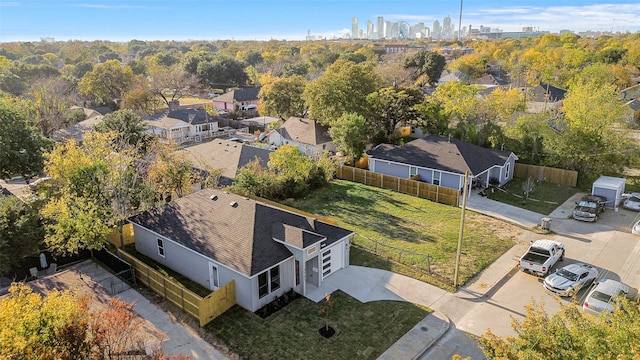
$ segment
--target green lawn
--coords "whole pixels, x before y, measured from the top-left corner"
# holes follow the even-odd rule
[[[510,182],[501,190],[497,190],[493,193],[489,191],[487,193],[489,198],[498,201],[539,213],[539,214],[548,215],[561,204],[579,191],[577,188],[535,180],[533,189],[529,194],[528,200],[524,200],[524,192],[523,188],[527,180],[516,178]]]
[[[339,225],[355,231],[366,238],[356,237],[355,244],[366,243],[373,248],[373,239],[383,244],[430,256],[431,270],[442,277],[430,282],[440,286],[443,277],[448,278],[452,284],[460,224],[461,209],[436,203],[416,197],[342,180],[336,180],[330,185],[311,193],[304,199],[287,202],[287,205],[333,220]],[[468,211],[466,217],[459,276],[460,283],[464,283],[495,260],[514,244],[515,231],[495,231],[507,225],[502,222]],[[403,262],[412,263],[425,269],[429,266],[424,256],[401,256]],[[399,251],[377,246],[378,252],[395,259],[399,256]]]
[[[407,302],[387,301],[377,301],[364,304],[340,291],[336,291],[330,298],[329,325],[337,331],[329,340],[321,336],[317,330],[325,324],[325,300],[317,304],[305,298],[299,298],[271,316],[264,319],[239,307],[235,306],[208,324],[205,329],[212,333],[243,359],[375,359],[407,332],[430,312],[426,309]]]

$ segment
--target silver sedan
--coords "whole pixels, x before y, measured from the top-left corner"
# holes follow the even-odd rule
[[[640,193],[631,193],[623,202],[622,204],[623,208],[635,211],[640,211]]]
[[[582,288],[591,285],[598,276],[598,270],[594,266],[583,263],[573,263],[557,270],[552,274],[545,278],[543,285],[547,290],[557,295],[564,297],[569,297],[573,296]]]

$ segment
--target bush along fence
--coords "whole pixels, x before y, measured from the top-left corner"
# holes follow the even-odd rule
[[[415,270],[433,277],[445,283],[453,284],[453,274],[444,274],[438,270],[438,267],[433,265],[433,259],[429,254],[414,252],[401,248],[388,245],[376,239],[372,239],[356,233],[352,239],[352,245],[374,254],[378,255],[392,261],[411,267]]]
[[[235,291],[235,282],[231,281],[205,297],[202,297],[189,290],[182,285],[168,278],[156,270],[121,249],[118,249],[118,255],[133,266],[135,274],[136,280],[162,296],[199,321],[201,327],[205,325],[212,320],[236,304]]]
[[[531,178],[551,183],[570,186],[571,187],[576,187],[578,176],[578,172],[576,171],[526,164],[516,163],[514,167],[514,177],[521,178]]]
[[[367,185],[387,189],[414,196],[449,205],[458,206],[460,198],[460,191],[458,190],[431,184],[411,179],[405,179],[393,176],[372,172],[368,170],[341,165],[336,172],[336,177],[339,179],[357,182]]]

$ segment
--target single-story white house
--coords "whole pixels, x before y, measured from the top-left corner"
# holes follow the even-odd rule
[[[128,219],[134,228],[135,246],[137,251],[170,268],[213,291],[234,280],[237,304],[250,311],[255,311],[292,289],[302,295],[320,286],[324,280],[349,264],[350,240],[354,232],[325,222],[235,194],[215,189],[205,189]]]
[[[484,148],[455,138],[436,135],[428,135],[401,146],[386,144],[381,144],[366,152],[369,158],[369,171],[405,178],[419,176],[419,180],[429,183],[459,190],[463,189],[465,172],[469,171],[469,186],[475,185],[483,188],[488,186],[491,178],[495,178],[499,186],[506,185],[513,177],[513,171],[517,156],[512,152]]]

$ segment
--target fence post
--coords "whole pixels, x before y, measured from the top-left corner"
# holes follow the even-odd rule
[[[416,192],[416,196],[419,197],[420,197],[420,182],[418,181],[416,181],[417,188]]]
[[[153,289],[151,284],[149,270],[151,269],[148,267],[146,268],[147,272],[147,280],[148,286],[152,289]]]
[[[182,288],[180,288],[181,296],[181,304],[183,311],[184,309],[184,292]]]
[[[364,174],[364,184],[367,185],[367,175],[368,171],[365,171]]]
[[[430,255],[426,255],[427,265],[427,269],[429,274],[431,274],[430,265]]]
[[[377,249],[378,241],[376,240],[374,240],[374,253],[377,254]]]
[[[165,300],[167,298],[166,291],[166,280],[164,276],[162,277],[163,283],[163,290]]]
[[[398,261],[399,263],[403,263],[401,261],[402,250],[399,251]]]

